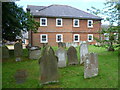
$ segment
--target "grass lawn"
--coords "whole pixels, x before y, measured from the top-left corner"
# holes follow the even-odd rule
[[[2,67],[2,87],[5,88],[117,88],[118,86],[118,51],[111,52],[105,51],[107,50],[101,47],[89,46],[89,52],[94,52],[98,53],[99,71],[99,75],[96,77],[88,79],[84,79],[84,67],[80,65],[70,66],[68,66],[64,68],[59,68],[59,82],[54,84],[42,85],[42,87],[39,83],[40,71],[39,67],[38,60],[29,60],[27,57],[27,51],[25,48],[24,52],[23,61],[19,62],[15,62],[15,58],[13,56],[13,51],[10,51],[11,56],[9,59],[3,60]],[[21,70],[20,69],[26,70],[27,72],[27,77],[25,82],[21,84],[17,84],[15,80],[14,76],[17,70]],[[54,47],[54,51],[55,50],[58,48]],[[79,51],[79,46],[77,49],[77,51]],[[78,56],[80,59],[79,55],[79,52],[78,52]]]

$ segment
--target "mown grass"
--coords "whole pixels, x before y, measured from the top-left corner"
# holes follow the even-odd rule
[[[15,58],[13,56],[13,51],[10,51],[11,56],[9,59],[3,60],[2,67],[2,82],[3,88],[117,88],[118,86],[118,51],[110,52],[106,51],[106,49],[100,47],[90,46],[89,47],[89,52],[93,52],[98,53],[99,71],[99,75],[96,77],[95,77],[88,79],[84,79],[84,67],[80,65],[70,66],[68,66],[64,68],[60,68],[58,69],[59,73],[59,82],[54,84],[42,85],[40,85],[40,71],[39,67],[38,60],[29,60],[27,57],[27,51],[25,48],[24,52],[24,56],[22,57],[23,61],[19,62],[15,62]],[[26,70],[28,74],[25,82],[21,84],[17,84],[15,80],[14,76],[17,70],[21,70],[20,69]],[[80,61],[79,51],[79,47],[77,47],[78,55]],[[57,50],[57,48],[55,47],[52,48],[55,50]]]

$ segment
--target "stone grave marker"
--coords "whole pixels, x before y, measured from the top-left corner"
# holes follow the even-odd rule
[[[72,46],[70,46],[67,52],[68,61],[68,65],[73,65],[78,64],[78,60],[77,53],[76,49]]]
[[[80,46],[80,64],[84,64],[86,54],[88,54],[88,47],[87,43],[82,43]]]
[[[17,84],[21,84],[24,83],[27,77],[27,71],[25,70],[17,70],[14,76],[15,79]]]
[[[40,55],[41,52],[39,47],[35,46],[37,47],[33,47],[29,48],[29,59],[39,59]]]
[[[98,58],[96,53],[91,53],[86,55],[86,59],[84,63],[84,78],[90,78],[98,75]]]
[[[3,45],[2,48],[2,58],[5,59],[9,58],[9,50],[7,46]]]
[[[67,54],[65,49],[64,48],[60,48],[56,51],[56,55],[58,58],[58,67],[66,67],[66,58]]]
[[[53,47],[51,47],[47,45],[48,46],[45,46],[41,53],[41,55],[39,61],[40,67],[41,71],[40,69],[41,73],[41,84],[47,84],[53,82],[58,82],[58,59],[56,55],[55,57],[55,54],[52,48]]]
[[[19,43],[15,43],[14,48],[14,56],[16,57],[16,61],[21,61],[21,58],[23,51],[22,43],[18,42]]]

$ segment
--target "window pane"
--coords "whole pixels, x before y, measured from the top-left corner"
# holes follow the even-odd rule
[[[42,25],[45,25],[46,23],[45,24],[46,20],[44,19],[42,19]]]
[[[75,41],[78,41],[78,36],[75,36]]]
[[[92,40],[92,36],[90,34],[89,36],[89,40]]]
[[[57,38],[58,41],[61,41],[61,35],[58,35]]]
[[[44,34],[42,37],[42,41],[46,41],[46,36]]]
[[[78,20],[75,20],[75,26],[79,25],[78,24]]]
[[[57,24],[60,25],[61,25],[61,20],[57,20]]]
[[[90,20],[89,22],[89,26],[92,26],[92,22]]]

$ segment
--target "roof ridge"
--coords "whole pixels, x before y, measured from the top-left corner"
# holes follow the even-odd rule
[[[40,11],[41,11],[54,5],[50,5],[45,7],[44,8],[39,10]]]
[[[32,5],[26,5],[29,6],[33,6],[42,7],[46,7],[48,6],[44,6]]]

